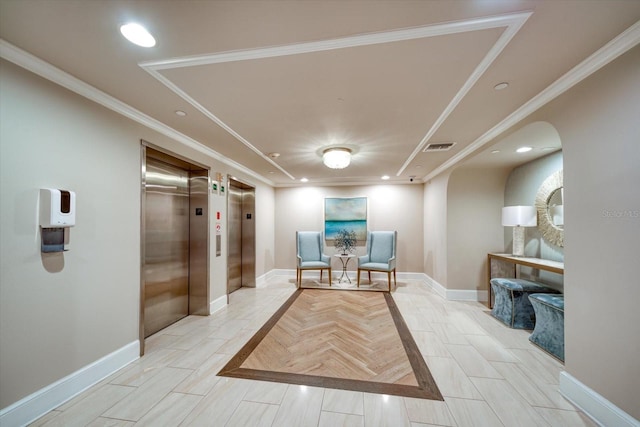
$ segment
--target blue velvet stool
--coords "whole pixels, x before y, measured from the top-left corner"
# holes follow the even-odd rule
[[[535,312],[536,318],[535,327],[529,339],[533,343],[564,362],[564,295],[541,293],[529,295],[529,299]]]
[[[535,313],[528,296],[535,293],[558,293],[555,290],[539,283],[523,279],[507,278],[494,278],[490,280],[495,300],[491,314],[511,328],[520,329],[533,329],[535,324]]]

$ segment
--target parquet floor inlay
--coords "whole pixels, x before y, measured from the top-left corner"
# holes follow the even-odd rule
[[[439,400],[443,400],[430,372],[390,294],[378,292],[351,292],[315,289],[299,289],[291,297],[230,361],[217,375],[307,385]]]

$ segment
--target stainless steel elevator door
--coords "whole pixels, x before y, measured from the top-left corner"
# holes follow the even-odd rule
[[[235,186],[230,181],[228,200],[228,225],[229,229],[228,252],[228,292],[231,293],[241,288],[242,284],[242,189]]]
[[[256,287],[255,269],[255,188],[249,185],[229,178],[228,213],[228,294],[242,287]]]
[[[144,241],[145,247],[144,272],[144,333],[146,337],[189,315],[189,172],[147,157],[145,183],[145,220]]]

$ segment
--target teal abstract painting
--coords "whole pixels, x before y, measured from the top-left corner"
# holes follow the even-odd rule
[[[351,230],[355,231],[357,240],[363,244],[366,240],[367,222],[367,197],[356,197],[354,198],[325,198],[325,240],[333,240],[337,232],[342,229]]]

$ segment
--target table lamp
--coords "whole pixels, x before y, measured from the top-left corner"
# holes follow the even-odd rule
[[[537,226],[537,211],[535,206],[508,206],[502,208],[502,226],[513,226],[513,243],[512,256],[524,256],[524,250],[525,232],[524,227],[533,227]]]

